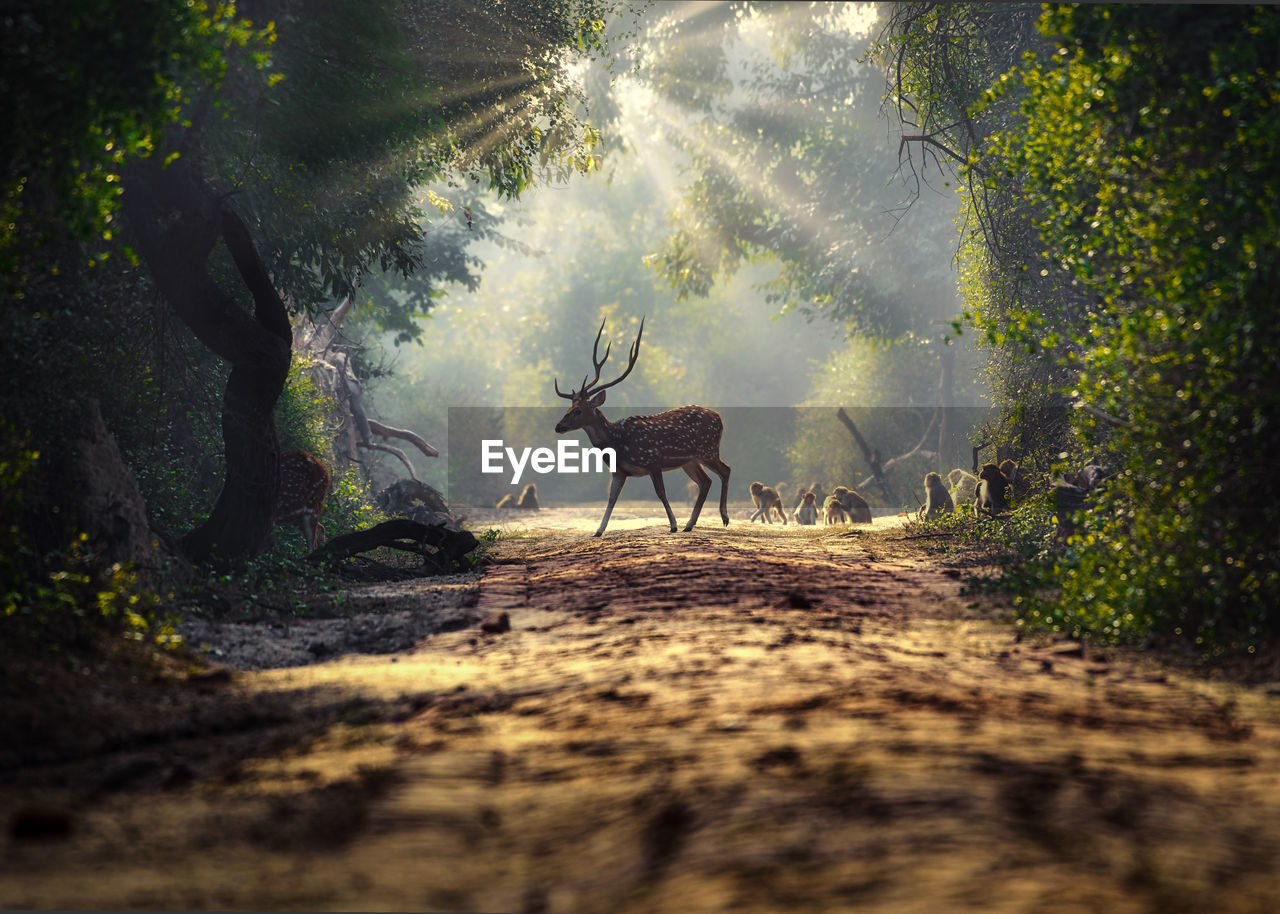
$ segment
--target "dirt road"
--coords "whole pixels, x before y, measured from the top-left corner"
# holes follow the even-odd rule
[[[439,633],[398,654],[344,656],[307,666],[236,674],[232,684],[173,700],[196,709],[236,694],[240,712],[222,717],[220,734],[164,729],[117,752],[18,771],[0,794],[7,820],[52,816],[51,837],[7,837],[0,872],[0,902],[9,907],[629,912],[760,911],[1276,911],[1280,903],[1280,689],[1207,682],[1116,654],[1105,656],[1066,642],[1021,640],[999,610],[961,595],[961,571],[942,565],[892,524],[843,532],[738,524],[673,535],[624,513],[600,540],[567,521],[560,530],[515,533],[499,541],[500,564],[480,581],[470,619],[507,612],[510,631],[486,633],[475,627]]]

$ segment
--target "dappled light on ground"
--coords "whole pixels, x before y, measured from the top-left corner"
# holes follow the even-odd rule
[[[605,510],[606,502],[595,504],[556,505],[530,511],[473,506],[462,506],[457,509],[475,529],[494,528],[505,534],[519,534],[526,531],[545,530],[594,532]],[[608,531],[626,530],[667,529],[661,504],[651,495],[647,498],[619,499],[609,522]],[[722,528],[718,512],[719,483],[715,483],[700,514],[696,530]],[[807,531],[811,534],[825,528],[799,525],[790,519],[785,525],[775,519],[770,525],[758,522],[749,525],[754,529]],[[754,509],[750,502],[731,502],[729,506],[731,523],[748,524]],[[682,531],[693,504],[672,500],[670,504]],[[873,527],[899,527],[904,518],[896,514],[873,517]],[[644,480],[632,481],[632,486],[647,485]],[[852,524],[847,530],[866,529]]]
[[[235,675],[242,702],[273,710],[229,725],[223,734],[196,733],[90,761],[94,770],[149,756],[157,766],[105,789],[88,762],[20,772],[15,789],[68,816],[71,833],[57,842],[10,841],[0,880],[6,902],[20,906],[490,911],[1034,911],[1269,910],[1280,902],[1274,862],[1280,855],[1280,697],[1264,689],[1211,683],[1072,642],[1021,640],[999,609],[961,595],[961,570],[938,566],[888,520],[869,528],[810,528],[714,523],[673,535],[638,501],[601,539],[590,536],[599,516],[545,510],[499,541],[496,564],[480,582],[476,616],[508,615],[510,631],[440,631],[399,654],[344,656],[304,666]],[[16,805],[12,787],[3,793],[6,814]]]

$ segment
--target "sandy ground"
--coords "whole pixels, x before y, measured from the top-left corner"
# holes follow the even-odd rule
[[[863,529],[702,524],[693,533],[668,534],[645,502],[621,506],[603,539],[590,537],[598,512],[546,511],[519,519],[473,516],[473,526],[503,525],[496,567],[420,612],[508,619],[511,630],[437,629],[391,654],[328,654],[317,662],[165,685],[164,693],[179,710],[120,744],[6,772],[0,809],[9,825],[0,859],[0,902],[4,907],[608,912],[787,911],[1280,911],[1280,688],[1205,681],[1130,655],[1019,635],[999,607],[961,594],[962,569],[940,563],[889,518]],[[414,582],[408,603],[424,598],[431,585]],[[391,596],[387,611],[414,613]]]

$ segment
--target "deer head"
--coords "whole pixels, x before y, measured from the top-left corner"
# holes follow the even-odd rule
[[[581,389],[566,394],[558,389],[558,377],[555,381],[555,391],[558,396],[570,400],[572,404],[555,428],[557,434],[591,426],[602,419],[599,409],[605,402],[605,390],[618,384],[628,376],[636,364],[644,326],[643,317],[638,334],[630,350],[628,366],[618,378],[605,384],[599,384],[600,372],[610,353],[611,343],[607,343],[605,355],[598,359],[598,346],[605,324],[603,320],[594,343],[592,359],[595,372],[594,379],[588,382],[585,375]]]

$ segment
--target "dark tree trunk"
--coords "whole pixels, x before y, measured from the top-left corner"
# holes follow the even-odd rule
[[[225,483],[209,519],[184,537],[183,548],[193,559],[238,559],[262,552],[269,540],[277,491],[278,446],[272,412],[286,380],[291,356],[291,331],[285,306],[258,255],[246,226],[213,192],[183,157],[163,168],[158,154],[134,166],[125,177],[124,210],[140,254],[172,310],[204,344],[232,365],[224,397],[222,423],[226,464]],[[207,260],[219,238],[226,244],[255,305],[252,315],[212,280],[207,269]]]

